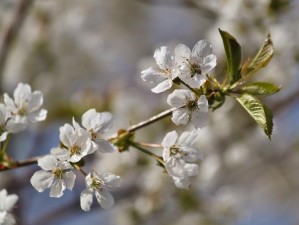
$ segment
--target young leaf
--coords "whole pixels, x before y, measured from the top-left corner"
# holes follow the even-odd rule
[[[271,141],[271,137],[273,126],[273,117],[271,111],[255,97],[249,94],[246,93],[236,98],[237,100],[258,124],[264,131],[267,136]]]
[[[222,38],[226,54],[227,59],[228,73],[230,84],[233,84],[241,78],[240,70],[241,54],[241,48],[239,44],[234,37],[227,32],[223,31],[219,29],[220,34]]]
[[[251,62],[248,67],[247,70],[248,75],[250,75],[262,68],[266,66],[272,58],[274,53],[274,49],[273,42],[272,42],[270,34],[268,34],[262,46],[259,50],[255,57]]]
[[[241,92],[242,91],[249,94],[254,95],[271,95],[279,91],[280,89],[281,88],[273,84],[264,82],[256,82],[247,85],[241,88]]]

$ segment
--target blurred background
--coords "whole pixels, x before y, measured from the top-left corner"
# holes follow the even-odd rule
[[[243,62],[256,53],[270,30],[276,52],[270,64],[253,78],[281,85],[282,89],[279,93],[262,100],[274,111],[274,133],[271,142],[243,109],[229,98],[222,108],[212,113],[209,126],[200,131],[199,147],[203,155],[199,176],[195,178],[190,191],[176,189],[170,178],[150,159],[133,149],[128,152],[108,154],[97,154],[93,157],[87,157],[87,169],[96,168],[102,172],[112,172],[122,176],[123,186],[113,193],[117,202],[112,210],[104,211],[95,202],[90,212],[84,212],[80,209],[79,196],[84,187],[84,177],[78,173],[74,190],[65,192],[64,196],[58,199],[48,198],[48,191],[41,193],[36,192],[29,181],[33,173],[39,169],[36,165],[0,173],[0,189],[5,188],[11,193],[17,193],[20,198],[14,211],[19,225],[74,225],[85,224],[110,225],[143,225],[158,224],[186,225],[299,225],[299,49],[299,0],[208,0],[6,0],[0,0],[0,91],[11,94],[19,82],[29,83],[34,89],[44,92],[44,107],[49,111],[47,120],[13,137],[10,143],[9,152],[18,161],[47,153],[59,143],[59,127],[65,123],[70,123],[73,116],[78,120],[83,112],[90,108],[113,112],[114,126],[111,133],[148,118],[168,108],[165,100],[170,91],[159,95],[150,92],[151,86],[141,81],[140,72],[154,63],[153,54],[155,49],[163,45],[174,46],[182,42],[191,48],[199,39],[208,39],[212,44],[219,61],[214,73],[220,77],[224,75],[226,65],[224,51],[218,29],[226,30],[237,38],[243,49]],[[175,129],[181,132],[189,127],[173,127],[172,121],[168,118],[137,132],[137,141],[160,143],[167,132]]]

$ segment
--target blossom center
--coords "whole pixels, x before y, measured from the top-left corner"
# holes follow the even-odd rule
[[[99,179],[100,178],[93,177],[92,180],[92,185],[91,183],[92,188],[99,190],[101,190],[103,185],[104,185],[104,184],[103,180]]]
[[[71,156],[76,155],[80,155],[80,150],[82,149],[78,146],[75,145],[71,147],[70,150]]]
[[[173,156],[174,156],[180,153],[180,148],[176,146],[172,146],[170,149],[170,155]]]
[[[194,101],[188,101],[188,103],[186,105],[187,109],[192,110],[196,107],[196,102]]]
[[[56,168],[53,172],[53,173],[55,177],[55,178],[60,179],[64,178],[63,177],[63,173],[64,173],[60,168]]]
[[[199,64],[190,62],[190,60],[186,59],[189,64],[191,75],[192,79],[196,74],[201,74],[201,68]]]
[[[18,111],[17,115],[18,114],[21,116],[25,116],[26,114],[26,108],[25,107],[21,107]]]

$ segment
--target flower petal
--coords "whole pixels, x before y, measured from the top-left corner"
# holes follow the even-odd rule
[[[30,98],[31,92],[31,87],[27,84],[19,83],[13,93],[15,103],[18,107],[22,107],[23,104]]]
[[[26,118],[27,117],[22,117],[16,116],[8,120],[6,124],[6,128],[9,133],[17,133],[22,131],[25,130],[28,124],[28,122]]]
[[[173,176],[181,178],[185,177],[187,174],[184,168],[184,161],[176,158],[175,157],[171,157],[166,161],[165,166],[167,171],[170,176]]]
[[[96,190],[95,193],[96,198],[98,202],[102,208],[107,209],[111,208],[114,204],[114,199],[112,195],[105,189],[102,189],[102,191]]]
[[[173,84],[171,79],[167,79],[165,80],[157,85],[157,86],[151,89],[152,92],[156,93],[160,93],[165,91],[171,88],[172,87],[172,83]]]
[[[190,185],[190,181],[188,177],[181,178],[173,177],[174,182],[176,186],[177,187],[183,189],[189,189],[191,184]]]
[[[99,133],[103,133],[108,131],[111,128],[112,124],[112,114],[109,112],[100,112],[102,113],[97,113],[98,117],[97,121],[95,123],[95,132]]]
[[[85,211],[89,211],[90,209],[90,207],[93,201],[93,190],[91,189],[85,189],[80,195],[80,203],[81,209]]]
[[[37,122],[45,120],[47,116],[47,110],[43,109],[37,111],[35,111],[29,114],[28,117],[29,121],[35,123],[33,122]]]
[[[198,174],[199,170],[199,166],[197,164],[191,163],[186,163],[184,166],[185,171],[187,172],[188,176],[196,176]]]
[[[73,187],[75,182],[76,176],[74,172],[72,171],[68,171],[67,173],[66,171],[63,177],[65,181],[66,187],[70,190],[72,190]]]
[[[162,142],[163,149],[164,148],[169,148],[173,146],[175,144],[178,137],[178,135],[176,131],[171,131],[173,132],[168,132],[165,136]]]
[[[197,110],[196,110],[194,111],[193,111],[191,119],[191,123],[196,127],[194,128],[200,129],[205,127],[205,125],[206,127],[209,121],[209,118],[208,113],[201,112]]]
[[[4,210],[7,211],[11,211],[14,206],[18,200],[18,196],[15,194],[9,194],[11,195],[7,195],[5,199],[4,206],[5,204]]]
[[[191,54],[191,50],[186,46],[182,44],[178,44],[180,45],[176,46],[175,51],[175,61],[178,65],[182,66],[186,66],[187,63],[188,65],[188,61],[186,60],[189,60]]]
[[[17,109],[15,104],[12,98],[11,99],[7,93],[4,93],[4,102],[8,110],[15,113],[17,112]]]
[[[97,143],[97,148],[100,152],[105,153],[110,153],[115,151],[116,149],[114,145],[107,141],[103,139],[97,139],[99,140],[95,140],[96,145]]]
[[[109,188],[115,188],[120,187],[122,182],[120,177],[111,173],[105,173],[100,176],[100,177],[104,182],[106,187],[107,186]]]
[[[39,192],[43,192],[43,191],[51,186],[53,182],[54,178],[54,176],[52,172],[49,172],[41,170],[36,172],[35,172],[31,178],[30,181],[33,187]]]
[[[0,142],[2,142],[6,140],[8,133],[9,132],[5,131],[0,135]]]
[[[47,155],[39,159],[38,160],[38,166],[40,166],[43,170],[50,171],[54,170],[58,165],[58,161],[57,160],[54,156],[50,155]]]
[[[169,96],[168,94],[167,103],[171,106],[177,108],[179,108],[187,105],[189,101],[193,101],[195,100],[195,96],[191,91],[187,90],[180,89],[182,90],[174,90]]]
[[[39,91],[34,91],[30,96],[30,98],[28,102],[28,111],[31,112],[38,110],[42,105],[43,103],[43,94]]]
[[[194,47],[192,51],[192,56],[194,57],[198,57],[203,59],[205,57],[212,54],[212,46],[210,42],[206,40],[201,40],[197,42]]]
[[[61,198],[59,197],[63,196],[63,193],[66,188],[66,186],[63,180],[59,179],[55,179],[50,189],[50,197]]]
[[[188,131],[183,132],[180,136],[178,140],[178,144],[181,146],[191,146],[198,140],[199,136],[199,132],[196,130],[194,130],[190,132]]]
[[[162,73],[156,70],[151,67],[147,69],[142,71],[141,73],[141,77],[143,81],[150,83],[158,84],[158,83],[162,82],[165,78],[166,77],[161,74]]]
[[[71,147],[74,142],[75,131],[73,127],[72,126],[68,124],[64,124],[61,128],[60,126],[59,132],[60,130],[60,136],[59,134],[60,140],[64,145],[68,147],[69,147],[70,145]]]
[[[67,149],[56,147],[58,148],[52,148],[51,151],[50,151],[53,156],[61,161],[68,160],[69,160],[70,156],[69,151]]]
[[[171,54],[169,50],[166,46],[162,46],[162,47],[156,49],[154,55],[154,59],[155,57],[156,62],[160,68],[164,70],[171,69],[172,67],[173,61],[172,63],[172,58]]]
[[[217,60],[216,55],[212,54],[210,55],[205,57],[201,66],[200,66],[202,74],[207,73],[215,67],[217,63]]]
[[[188,109],[184,108],[180,108],[173,111],[172,116],[172,118],[171,118],[174,124],[179,125],[185,125],[189,122],[190,118],[190,111]]]

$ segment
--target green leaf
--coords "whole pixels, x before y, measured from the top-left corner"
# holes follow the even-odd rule
[[[267,136],[271,141],[271,137],[273,126],[273,117],[271,111],[255,97],[249,94],[246,94],[246,93],[236,98],[237,100],[258,124],[264,131]]]
[[[234,37],[227,32],[219,29],[220,34],[222,38],[226,54],[227,59],[228,73],[230,84],[233,84],[241,78],[240,70],[241,54],[241,48],[239,44]]]
[[[259,50],[255,57],[250,63],[247,69],[248,76],[249,75],[250,75],[264,67],[269,63],[272,58],[274,54],[274,49],[273,42],[272,42],[270,34],[268,34],[262,46]]]
[[[271,95],[279,91],[280,89],[281,88],[273,84],[264,82],[254,82],[256,83],[251,83],[241,88],[241,92],[242,91],[249,94],[256,95]]]

